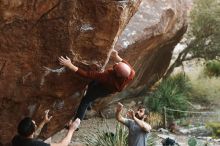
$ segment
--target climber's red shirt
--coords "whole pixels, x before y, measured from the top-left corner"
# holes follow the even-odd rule
[[[123,60],[122,62],[126,63],[131,68],[131,72],[129,76],[130,77],[124,78],[117,77],[115,71],[114,72],[113,68],[108,69],[103,72],[91,71],[86,71],[82,69],[78,68],[79,69],[75,72],[79,75],[85,78],[92,79],[92,80],[96,80],[101,83],[101,84],[114,92],[119,92],[123,90],[129,82],[133,79],[135,75],[135,71],[134,70],[131,66],[127,61]]]

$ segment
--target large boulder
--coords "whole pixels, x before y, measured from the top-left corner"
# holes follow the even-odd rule
[[[115,46],[115,49],[118,50],[120,55],[128,60],[132,64],[135,69],[136,73],[135,79],[133,81],[127,89],[120,93],[104,99],[97,101],[94,108],[98,111],[101,111],[105,106],[107,104],[113,103],[124,98],[135,96],[146,89],[150,87],[162,77],[166,71],[170,63],[172,55],[172,52],[177,43],[181,40],[183,35],[186,31],[187,27],[187,17],[192,6],[192,0],[142,0],[138,10],[135,14],[131,19],[120,36]]]
[[[114,48],[119,51],[120,55],[132,64],[136,71],[136,76],[134,80],[127,89],[120,94],[130,93],[126,91],[138,89],[146,84],[148,87],[157,81],[162,76],[170,62],[173,48],[179,41],[186,30],[186,17],[188,2],[185,0],[143,0],[139,8],[140,0],[44,0],[0,0],[0,111],[0,142],[3,144],[9,143],[11,139],[16,133],[16,127],[18,122],[25,116],[31,116],[38,122],[40,121],[43,113],[46,109],[50,109],[54,119],[49,123],[43,131],[43,135],[45,138],[62,129],[64,124],[72,117],[77,108],[88,80],[81,78],[63,67],[59,66],[57,59],[60,55],[69,56],[75,64],[85,69],[100,70],[108,66],[113,65],[109,61],[110,52]],[[97,109],[101,109],[111,98],[107,98],[96,105]],[[138,8],[138,12],[133,16],[133,15]]]
[[[61,67],[58,63],[58,57],[62,55],[70,57],[76,65],[86,69],[100,70],[107,64],[112,45],[117,41],[116,39],[137,9],[141,1],[139,0],[123,2],[112,0],[19,0],[1,0],[0,3],[0,120],[0,143],[7,144],[16,133],[16,128],[19,121],[26,116],[31,116],[39,123],[44,110],[49,109],[54,117],[52,121],[43,132],[44,136],[47,137],[61,129],[64,125],[72,116],[80,100],[81,94],[87,83],[87,81],[77,76],[72,72]]]

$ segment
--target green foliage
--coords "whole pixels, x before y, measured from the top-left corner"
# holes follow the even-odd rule
[[[215,77],[220,76],[220,61],[216,60],[210,60],[212,61],[208,61],[205,66],[204,71],[205,74],[209,76],[217,76]]]
[[[165,77],[167,77],[173,72],[174,68],[183,65],[183,62],[186,61],[191,60],[195,58],[202,58],[206,60],[216,59],[220,59],[220,4],[220,0],[194,0],[193,9],[191,12],[190,18],[190,22],[186,36],[186,41],[182,41],[186,44],[186,48],[178,54],[178,56],[174,62],[169,68],[164,76]]]
[[[189,85],[187,77],[183,74],[177,74],[166,79],[161,82],[156,91],[154,91],[148,98],[147,96],[145,102],[147,105],[147,107],[149,107],[151,111],[162,113],[163,111],[163,107],[165,107],[175,109],[186,110],[188,109],[187,96],[188,93],[191,87]],[[174,115],[177,116],[179,115]]]
[[[156,146],[156,142],[158,141],[158,137],[156,133],[150,133],[147,139],[147,146]]]
[[[188,145],[191,146],[212,146],[212,144],[208,142],[204,142],[196,139],[197,138],[192,137],[188,139]]]
[[[191,41],[190,45],[189,45],[191,49],[190,52],[193,56],[197,57],[201,57],[207,59],[214,59],[217,57],[215,56],[220,56],[220,39],[219,41],[220,35],[220,1],[218,0],[195,0],[194,7],[192,11],[191,12],[191,20],[189,32],[189,37],[194,41]]]
[[[122,126],[119,123],[116,127],[116,131],[115,132],[111,132],[110,128],[106,129],[108,130],[99,131],[97,135],[89,135],[87,142],[87,145],[92,146],[124,146],[128,145],[128,139],[127,141],[128,135],[128,130],[127,132],[126,127]]]
[[[127,127],[123,126],[117,123],[115,132],[111,132],[112,130],[113,129],[109,130],[111,129],[107,126],[107,130],[102,130],[104,131],[99,130],[97,135],[93,133],[89,134],[88,135],[86,142],[87,142],[86,145],[91,146],[128,146],[128,131]],[[156,134],[154,133],[150,133],[147,139],[147,145],[150,146],[155,146],[158,138]]]
[[[196,146],[197,144],[197,140],[195,138],[191,137],[188,141],[188,145],[191,146]]]
[[[220,135],[220,123],[218,122],[213,122],[211,123],[207,123],[206,126],[207,128],[211,129],[212,133],[212,135],[214,138],[218,137],[219,139]]]

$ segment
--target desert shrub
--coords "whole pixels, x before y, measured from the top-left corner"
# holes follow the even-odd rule
[[[111,132],[110,128],[108,127],[107,126],[107,130],[102,130],[104,131],[99,130],[97,135],[93,134],[90,134],[87,141],[87,145],[90,146],[124,146],[128,145],[128,139],[127,141],[128,135],[128,130],[127,132],[126,127],[122,126],[119,124],[117,124],[115,132]]]
[[[202,141],[197,139],[193,137],[190,137],[188,140],[188,146],[212,146],[212,144],[211,143]]]
[[[102,130],[104,131],[99,130],[97,134],[93,133],[92,134],[88,134],[86,142],[87,142],[86,145],[91,146],[128,146],[128,131],[127,127],[120,125],[122,124],[118,124],[117,123],[115,132],[112,132],[112,128],[111,130],[107,125],[107,130]],[[148,136],[147,141],[147,145],[150,146],[155,146],[158,138],[156,134],[154,133],[150,133]]]
[[[215,138],[219,137],[218,138],[220,137],[220,123],[218,122],[213,122],[211,123],[207,123],[206,126],[208,128],[212,131],[212,136]]]
[[[212,61],[208,61],[205,66],[204,69],[204,71],[205,75],[210,76],[216,76],[216,77],[220,76],[220,61],[216,60],[210,60]]]
[[[147,116],[146,121],[148,123],[152,126],[150,127],[156,128],[160,127],[163,123],[163,118],[161,114],[157,113],[150,112]]]
[[[162,113],[163,111],[163,107],[172,108],[172,109],[187,110],[188,108],[188,103],[187,96],[191,88],[187,78],[184,74],[180,73],[181,74],[177,74],[166,79],[161,82],[156,90],[147,97],[146,98],[145,102],[147,106],[148,107],[149,107],[151,111],[156,112]],[[172,115],[179,116],[181,116],[176,114],[178,113],[170,113]]]
[[[157,134],[155,133],[151,133],[148,135],[147,142],[147,146],[156,146],[156,142],[159,140]]]

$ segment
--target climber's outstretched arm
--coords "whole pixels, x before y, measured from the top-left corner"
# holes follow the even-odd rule
[[[93,80],[101,80],[103,81],[107,79],[106,75],[107,76],[108,76],[106,72],[91,71],[87,71],[77,67],[78,66],[73,65],[70,59],[70,58],[67,57],[65,58],[62,56],[60,57],[59,58],[60,65],[62,65],[68,68],[73,71],[77,74],[81,76],[82,77],[87,78]]]

